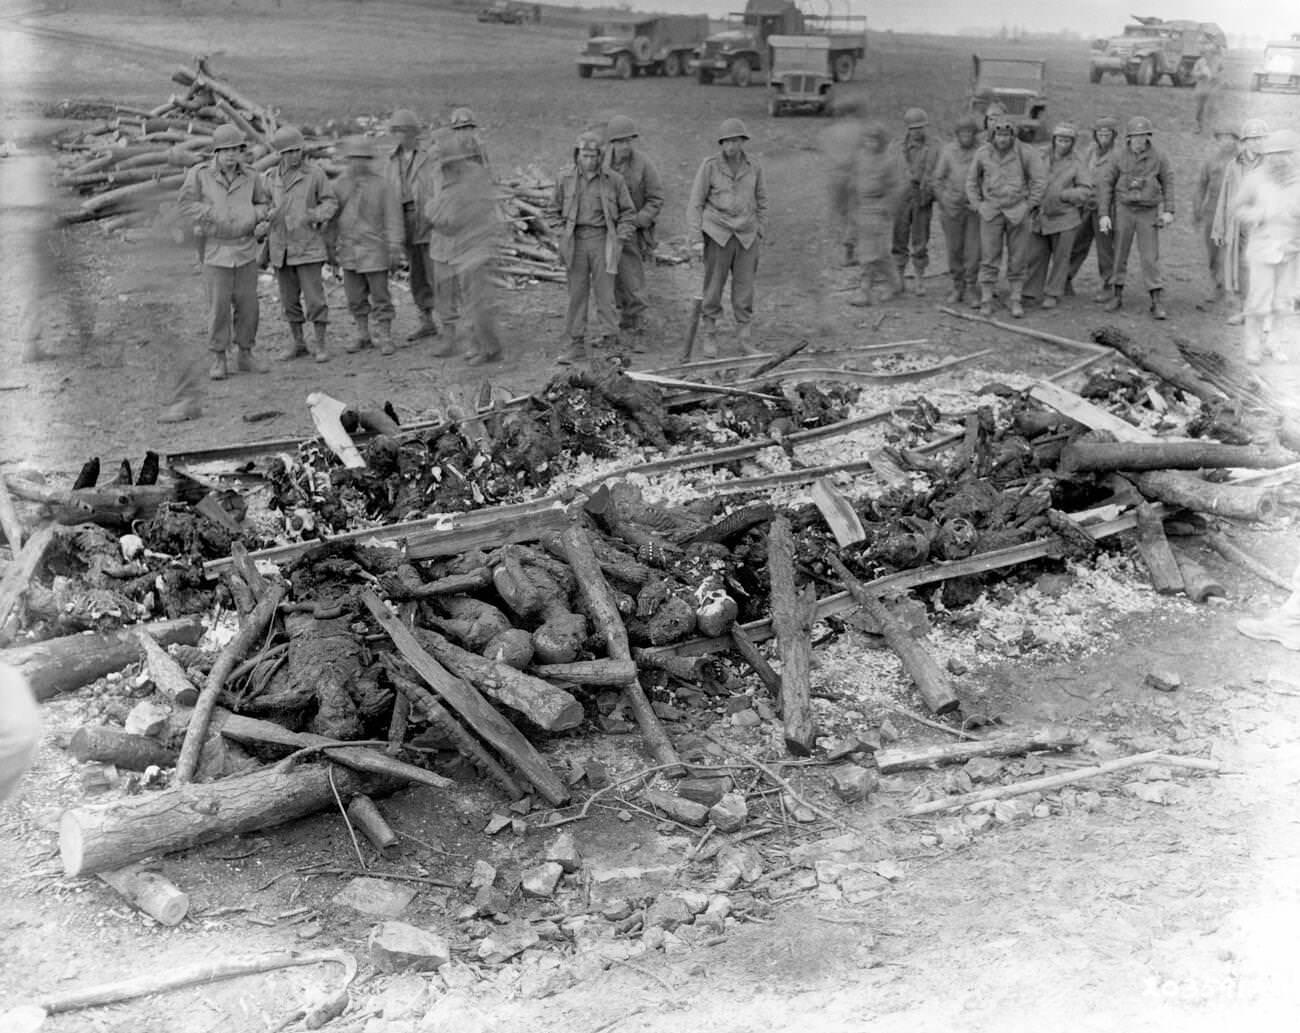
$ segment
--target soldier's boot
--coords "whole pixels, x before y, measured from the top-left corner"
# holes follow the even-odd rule
[[[327,347],[327,334],[328,324],[322,321],[313,323],[314,337],[312,352],[315,362],[323,363],[329,360],[329,355]]]
[[[368,315],[354,317],[355,336],[344,345],[344,351],[350,354],[356,353],[365,348],[371,347],[373,343],[371,337]]]
[[[557,359],[557,363],[561,365],[576,365],[587,362],[589,358],[585,337],[573,337],[566,348]]]
[[[1150,291],[1150,311],[1153,318],[1157,320],[1166,320],[1168,316],[1167,312],[1162,303],[1162,289],[1157,288]]]
[[[616,356],[620,355],[622,348],[621,339],[621,334],[604,334],[599,340],[598,347],[603,351],[610,355]]]
[[[1008,304],[1010,313],[1013,318],[1023,318],[1025,313],[1023,305],[1021,289],[1018,285],[1011,288]]]
[[[210,379],[216,381],[225,380],[228,375],[227,359],[225,351],[213,352],[208,374]]]
[[[965,296],[967,302],[970,308],[977,309],[981,306],[981,292],[978,283],[967,284]]]
[[[916,280],[915,294],[920,297],[924,297],[927,293],[927,289],[925,281],[925,275],[927,266],[924,264],[914,264],[914,268]]]
[[[426,338],[438,336],[439,331],[431,309],[420,309],[420,326],[406,338],[408,342],[414,342]]]
[[[379,321],[376,326],[375,336],[380,354],[384,356],[390,356],[395,353],[395,349],[392,332],[392,324],[388,321]]]
[[[254,353],[253,348],[236,348],[235,359],[235,369],[239,372],[262,374],[268,371],[267,366]]]
[[[1102,304],[1109,302],[1114,296],[1112,287],[1104,285],[1092,298],[1093,303]]]
[[[994,286],[990,284],[982,284],[980,287],[980,293],[979,312],[981,316],[987,317],[991,317],[993,313],[994,295]]]
[[[856,246],[854,242],[847,242],[844,244],[845,254],[843,265],[847,267],[857,266],[859,263],[856,254]]]
[[[896,294],[904,294],[906,289],[906,282],[905,277],[906,263],[894,265],[895,274],[892,282],[892,286]]]
[[[1112,287],[1112,294],[1110,300],[1103,306],[1104,311],[1111,312],[1120,311],[1123,306],[1123,285],[1116,285]]]
[[[759,354],[759,349],[754,345],[752,337],[752,327],[748,323],[738,328],[738,333],[737,337],[739,352],[742,356],[750,356]]]
[[[436,357],[445,357],[455,354],[459,349],[458,319],[445,319],[437,340],[429,347],[429,355]],[[466,350],[468,355],[472,355],[475,350],[472,346]]]
[[[944,302],[947,305],[957,305],[961,303],[963,298],[963,286],[961,281],[955,281],[952,288],[945,297]]]
[[[290,334],[290,339],[277,354],[278,360],[287,361],[307,352],[307,348],[304,336],[304,325],[299,322],[293,322],[289,324]]]
[[[699,330],[700,340],[700,355],[706,359],[718,358],[717,330],[715,322],[711,320],[707,321],[702,320]]]
[[[873,287],[869,278],[864,278],[860,288],[849,300],[849,304],[856,307],[873,307],[876,302]]]

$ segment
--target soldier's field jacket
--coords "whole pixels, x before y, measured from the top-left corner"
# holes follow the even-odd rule
[[[606,225],[604,248],[606,271],[613,276],[617,271],[623,241],[631,239],[635,229],[633,217],[634,209],[626,183],[618,173],[602,166],[594,174],[599,185],[601,205]],[[555,188],[555,203],[563,222],[559,243],[560,255],[567,268],[571,266],[574,252],[573,242],[578,210],[580,178],[584,175],[576,163],[558,178]]]
[[[762,167],[743,154],[735,172],[721,155],[714,155],[704,160],[695,176],[687,213],[689,229],[694,233],[705,235],[724,247],[734,234],[744,248],[750,248],[758,238],[766,236],[768,203]]]
[[[387,271],[402,258],[404,233],[402,209],[397,194],[386,177],[374,171],[358,174],[349,168],[335,183],[335,192],[339,208],[336,220],[336,258],[340,268],[361,273]]]
[[[269,241],[269,259],[272,267],[326,262],[327,258],[325,228],[339,208],[333,186],[319,166],[305,162],[296,169],[286,171],[276,166],[266,174],[272,201]]]
[[[188,171],[178,194],[177,205],[182,213],[200,227],[206,239],[204,263],[208,265],[235,268],[257,260],[260,244],[254,235],[255,227],[269,214],[271,195],[261,174],[243,165],[237,166],[229,175],[218,168],[215,160],[193,167]]]
[[[992,221],[1002,215],[1012,226],[1021,223],[1031,210],[1038,208],[1042,200],[1046,184],[1046,172],[1042,157],[1036,149],[1017,140],[1012,142],[1007,152],[999,152],[991,142],[985,143],[978,148],[968,171],[966,187],[968,201],[980,214],[982,221]]]
[[[1073,151],[1061,158],[1050,155],[1046,157],[1047,170],[1045,188],[1039,212],[1037,232],[1043,235],[1052,235],[1078,227],[1083,222],[1083,215],[1093,195],[1093,184],[1084,160]]]
[[[612,160],[612,154],[607,160],[608,166],[622,176],[627,185],[635,212],[634,219],[638,236],[646,250],[653,249],[655,242],[655,226],[665,200],[661,178],[656,168],[643,154],[633,148],[626,163],[618,164]]]
[[[1098,185],[1098,201],[1100,212],[1108,212],[1112,203],[1138,209],[1150,209],[1173,214],[1175,201],[1173,171],[1166,157],[1152,145],[1140,154],[1136,154],[1127,147],[1118,152],[1106,169]]]

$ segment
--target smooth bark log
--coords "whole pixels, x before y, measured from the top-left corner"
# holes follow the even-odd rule
[[[1209,482],[1185,473],[1169,471],[1141,473],[1132,479],[1142,493],[1150,499],[1212,515],[1262,522],[1274,516],[1278,508],[1276,491],[1271,488]]]
[[[14,560],[8,565],[0,582],[0,632],[16,608],[23,594],[27,589],[36,570],[42,562],[46,551],[54,538],[55,526],[51,524],[41,528],[16,552]]]
[[[1210,531],[1205,536],[1206,543],[1222,556],[1262,580],[1289,593],[1295,590],[1296,586],[1230,540],[1219,531]]]
[[[177,753],[153,738],[128,733],[120,729],[101,725],[87,725],[80,728],[74,733],[69,743],[69,752],[79,761],[109,763],[128,770],[142,771],[151,766],[170,767],[176,763]]]
[[[364,794],[357,794],[347,806],[347,815],[379,852],[387,858],[395,856],[399,849],[398,837],[381,813],[373,800]]]
[[[816,598],[810,586],[801,591],[796,587],[794,561],[795,552],[789,521],[785,516],[778,516],[772,521],[768,537],[768,564],[771,586],[771,613],[782,662],[780,699],[785,743],[788,750],[798,756],[808,756],[815,745],[816,731],[811,702],[811,628]]]
[[[188,912],[190,898],[160,873],[129,866],[123,869],[99,872],[99,878],[122,896],[127,901],[163,925],[171,927],[179,924]]]
[[[597,659],[586,661],[577,661],[569,663],[536,665],[530,669],[538,678],[551,679],[576,685],[599,686],[615,686],[629,684],[637,679],[638,665],[632,660]]]
[[[1114,442],[1076,441],[1064,447],[1059,465],[1066,472],[1109,471],[1195,470],[1205,468],[1249,468],[1270,469],[1284,466],[1296,460],[1295,454],[1282,450],[1230,445],[1203,441]]]
[[[1071,734],[1042,733],[1030,735],[1002,736],[994,739],[927,746],[916,748],[896,748],[876,751],[874,758],[880,774],[890,774],[902,771],[935,768],[947,764],[961,764],[974,757],[1003,757],[1016,756],[1035,751],[1057,751],[1077,748],[1086,742],[1085,738]]]
[[[1144,503],[1137,506],[1137,549],[1148,569],[1153,586],[1159,594],[1178,594],[1184,587],[1182,575],[1165,535],[1160,517],[1152,504]]]
[[[1211,575],[1199,563],[1182,553],[1175,551],[1174,555],[1182,577],[1185,594],[1194,602],[1201,603],[1211,596],[1225,597],[1227,593],[1223,584]]]
[[[190,680],[179,663],[175,660],[144,630],[136,628],[134,633],[143,653],[145,667],[157,690],[172,702],[183,707],[191,707],[197,702],[199,690]]]
[[[781,678],[758,649],[757,644],[739,624],[732,626],[729,633],[737,651],[776,699],[781,699],[782,687]]]

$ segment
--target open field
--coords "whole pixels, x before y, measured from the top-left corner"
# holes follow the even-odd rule
[[[366,1033],[429,1029],[515,1031],[824,1031],[1037,1030],[1050,1023],[1071,1033],[1242,1028],[1295,1020],[1300,843],[1300,714],[1288,651],[1238,637],[1232,621],[1271,602],[1258,586],[1220,567],[1235,600],[1231,610],[1176,607],[1157,598],[1088,654],[986,664],[971,674],[971,693],[1020,722],[1076,722],[1109,747],[1126,751],[1203,739],[1237,774],[1193,781],[1183,801],[1167,808],[1110,792],[1101,808],[989,831],[956,848],[927,842],[905,859],[906,877],[880,898],[850,910],[798,898],[709,951],[618,966],[543,1001],[497,993],[425,1025],[376,1022]],[[838,266],[817,148],[822,119],[768,119],[763,88],[700,87],[691,79],[580,80],[573,67],[587,14],[523,27],[476,23],[473,6],[342,0],[5,3],[0,4],[0,134],[32,152],[58,122],[59,101],[105,99],[150,108],[168,97],[173,68],[205,52],[223,77],[293,122],[342,124],[409,106],[434,123],[462,104],[476,110],[497,169],[562,167],[579,130],[619,112],[633,117],[669,191],[660,239],[682,242],[686,193],[723,117],[743,117],[767,175],[774,217],[760,272],[757,343],[774,349],[808,335],[823,348],[923,338],[937,356],[996,349],[980,363],[991,381],[1011,371],[1043,375],[1069,363],[1060,350],[936,313],[946,282],[866,314],[847,305],[852,276]],[[408,347],[392,358],[337,354],[328,365],[274,364],[270,374],[204,385],[203,418],[166,429],[154,421],[178,365],[203,353],[202,291],[191,252],[154,239],[106,237],[93,225],[74,228],[60,244],[68,285],[53,315],[52,360],[20,365],[10,331],[0,378],[0,472],[26,464],[67,478],[92,454],[114,467],[119,457],[310,433],[304,398],[313,389],[358,402],[392,401],[404,418],[446,406],[449,392],[478,386],[485,373]],[[232,905],[271,915],[307,904],[324,914],[314,945],[360,948],[367,924],[331,911],[331,889],[302,877],[266,884],[277,872],[349,850],[338,825],[324,817],[166,862],[192,890],[200,919],[166,933],[140,922],[97,884],[55,879],[49,819],[80,791],[75,773],[51,745],[29,798],[0,811],[0,927],[8,949],[0,960],[0,1009],[17,996],[225,953],[304,946],[295,927],[246,923]],[[1100,113],[1150,116],[1178,175],[1179,218],[1164,240],[1170,322],[1152,324],[1137,289],[1125,313],[1105,320],[1087,298],[1099,287],[1090,262],[1073,297],[1053,313],[1030,312],[1027,323],[1080,341],[1105,321],[1163,347],[1176,335],[1225,350],[1237,345],[1220,312],[1197,307],[1208,290],[1198,228],[1191,224],[1189,195],[1210,140],[1195,135],[1191,91],[1089,83],[1083,44],[1034,52],[1050,61],[1049,116],[1087,126]],[[971,51],[994,49],[985,41],[872,34],[870,56],[851,88],[896,132],[906,106],[923,105],[943,134],[963,109]],[[309,980],[284,975],[51,1020],[52,1033],[252,1033],[266,1030]],[[505,364],[487,375],[514,394],[533,389],[551,375],[562,341],[564,289],[542,284],[504,296]],[[488,800],[455,806],[427,791],[401,793],[393,807],[403,826],[463,857],[505,848],[479,835]],[[699,265],[653,268],[649,367],[670,363],[680,350]],[[1300,124],[1300,98],[1245,92],[1252,55],[1233,55],[1220,115],[1232,124],[1257,114],[1277,125]],[[624,826],[609,817],[581,833],[612,862],[653,851],[654,827]],[[15,326],[17,238],[0,233],[0,327]],[[1289,520],[1250,542],[1284,572],[1300,557]],[[260,347],[271,354],[287,337],[271,286],[263,285]],[[1155,661],[1184,671],[1185,690],[1155,697],[1141,680]],[[339,289],[332,294],[336,351],[349,324]],[[397,290],[399,333],[416,325],[408,294]],[[1268,370],[1278,388],[1300,388],[1295,367]],[[71,728],[76,703],[51,713],[52,730]],[[943,240],[934,228],[931,273],[943,271]],[[435,877],[446,860],[432,853],[422,859]],[[252,424],[243,417],[275,410],[279,416]]]

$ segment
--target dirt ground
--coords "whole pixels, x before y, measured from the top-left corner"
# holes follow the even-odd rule
[[[338,1028],[597,1031],[1037,1029],[1049,1021],[1080,1031],[1261,1028],[1294,1013],[1300,843],[1300,673],[1290,652],[1238,636],[1234,621],[1281,598],[1206,554],[1202,561],[1229,586],[1228,607],[1172,603],[1138,587],[1140,607],[1117,615],[1096,599],[1081,611],[1098,631],[1088,648],[986,649],[959,685],[967,706],[1019,728],[1068,723],[1088,735],[1087,761],[1156,748],[1215,758],[1230,770],[1219,777],[1151,772],[1099,781],[1097,801],[1054,797],[1046,816],[1005,824],[895,817],[927,775],[888,780],[876,800],[837,812],[877,837],[899,875],[874,898],[852,904],[830,892],[797,890],[755,909],[715,944],[617,959],[547,982],[545,967],[417,986],[399,977],[370,978],[362,996],[389,1006],[339,1020]],[[463,103],[477,111],[498,169],[560,168],[580,128],[619,111],[633,117],[669,188],[660,238],[682,244],[687,189],[722,117],[742,116],[768,176],[774,222],[760,272],[757,335],[771,349],[810,335],[820,349],[921,339],[916,355],[958,356],[992,348],[977,364],[991,380],[1010,373],[1045,375],[1074,361],[1071,352],[953,319],[935,311],[945,283],[868,314],[846,305],[852,277],[837,266],[816,148],[820,119],[768,119],[764,90],[698,86],[691,79],[579,80],[573,66],[587,16],[548,15],[541,26],[479,25],[467,7],[391,2],[65,2],[42,7],[0,3],[4,140],[25,155],[40,155],[42,138],[64,126],[59,101],[107,99],[150,108],[171,93],[170,71],[202,52],[240,89],[303,125],[381,116],[402,105],[436,121]],[[485,377],[516,394],[542,383],[562,345],[563,289],[539,284],[502,298],[509,361],[488,373],[408,347],[391,358],[337,355],[329,364],[274,364],[270,374],[205,385],[202,419],[168,428],[154,422],[177,366],[202,352],[201,286],[191,253],[147,236],[105,236],[91,224],[60,237],[53,257],[68,286],[49,301],[48,361],[20,364],[14,340],[22,235],[0,232],[0,348],[0,471],[26,466],[69,478],[83,462],[310,433],[304,397],[315,389],[358,403],[391,401],[404,418],[437,410]],[[59,809],[81,798],[80,776],[56,745],[85,716],[119,705],[123,687],[109,684],[48,706],[47,745],[23,797],[1,809],[0,1010],[31,995],[237,952],[339,946],[362,955],[370,922],[330,902],[343,880],[302,869],[351,856],[342,826],[328,816],[165,859],[163,870],[192,894],[192,919],[167,931],[133,913],[98,882],[61,879],[54,834]],[[1235,348],[1235,332],[1207,307],[1203,252],[1188,213],[1197,167],[1211,144],[1194,129],[1191,92],[1087,83],[1085,45],[1049,45],[1050,115],[1087,125],[1102,112],[1151,116],[1178,175],[1179,218],[1164,240],[1170,322],[1152,324],[1139,297],[1109,323],[1166,348],[1177,334],[1204,346]],[[266,1031],[330,974],[296,968],[49,1020],[52,1031]],[[542,848],[542,835],[490,839],[479,832],[499,802],[469,781],[452,794],[407,790],[390,803],[393,822],[411,837],[403,862],[426,877],[460,884],[476,857],[519,868]],[[918,102],[945,128],[963,107],[970,52],[986,42],[872,33],[872,53],[853,86],[895,131],[904,108]],[[687,843],[678,829],[601,810],[572,828],[590,863],[677,867]],[[670,363],[680,350],[699,265],[654,268],[649,367]],[[1221,117],[1295,123],[1295,98],[1245,92],[1251,55],[1232,55]],[[1072,300],[1025,323],[1078,340],[1104,321],[1087,299],[1098,287],[1090,263]],[[1300,558],[1289,517],[1240,539],[1284,573]],[[424,887],[407,919],[454,933],[457,891]],[[778,824],[762,847],[769,869],[780,870],[799,842],[836,832]],[[608,750],[625,771],[639,767],[633,743],[599,736],[551,745],[561,755]],[[263,284],[259,346],[272,353],[287,335],[270,286]],[[1142,679],[1156,666],[1180,672],[1184,688],[1157,694]],[[823,775],[809,768],[797,781],[829,803]],[[9,230],[33,217],[7,200],[0,219]],[[899,719],[906,743],[943,738]],[[399,332],[415,325],[409,297],[399,291]],[[677,877],[707,884],[708,868],[682,865]],[[1296,372],[1275,366],[1269,378],[1294,391]],[[932,272],[943,272],[941,235],[934,230]],[[338,289],[330,295],[339,332],[347,321]],[[864,726],[886,714],[864,705]]]

